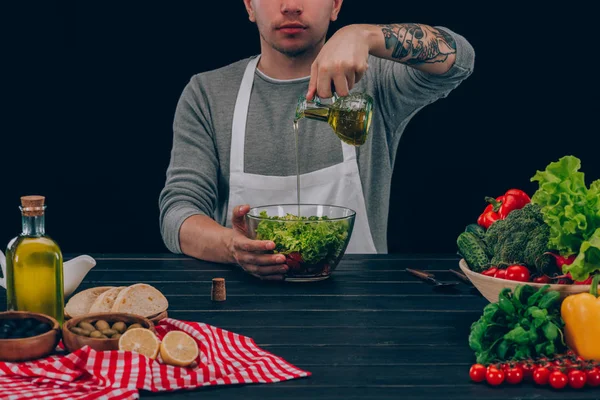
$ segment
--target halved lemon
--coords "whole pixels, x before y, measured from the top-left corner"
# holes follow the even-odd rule
[[[182,331],[170,331],[164,336],[160,346],[160,354],[164,363],[171,365],[184,367],[190,365],[195,361],[199,354],[198,346],[195,340],[188,334]]]
[[[151,330],[144,328],[136,328],[125,331],[119,339],[119,350],[136,352],[152,359],[156,359],[160,346],[160,342],[158,338]]]

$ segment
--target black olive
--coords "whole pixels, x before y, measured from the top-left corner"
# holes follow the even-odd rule
[[[4,320],[2,323],[2,328],[7,327],[8,327],[9,330],[14,329],[16,326],[15,322],[12,320]]]
[[[41,322],[33,328],[31,329],[32,335],[33,336],[41,334],[49,331],[50,329],[50,325],[46,323]]]
[[[9,326],[3,325],[5,326],[0,327],[0,334],[2,333],[6,334],[12,330]]]
[[[0,331],[0,339],[6,339],[8,335],[6,332],[4,332]]]
[[[27,330],[34,326],[35,322],[34,322],[35,320],[31,318],[28,318],[23,320],[22,319],[21,328]]]

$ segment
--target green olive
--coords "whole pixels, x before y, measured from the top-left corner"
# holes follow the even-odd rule
[[[83,322],[83,321],[78,324],[79,328],[83,329],[89,332],[91,332],[95,330],[94,326],[91,324],[87,322]]]
[[[92,331],[94,332],[91,332],[89,336],[93,338],[99,338],[103,336],[103,335],[100,331],[96,330]]]
[[[107,336],[111,336],[119,332],[115,331],[117,330],[109,329],[105,329],[101,331],[101,333]]]
[[[112,335],[112,339],[119,339],[122,335],[119,333],[115,333],[117,334]]]
[[[101,335],[100,338],[104,339],[108,339],[108,336],[104,335]]]
[[[71,327],[70,330],[74,333],[81,336],[89,336],[89,334],[90,332],[78,327]]]
[[[142,328],[142,325],[138,323],[136,323],[131,325],[126,329],[128,330],[138,328]]]
[[[112,329],[120,333],[124,333],[127,328],[126,324],[123,322],[115,322],[112,327]]]
[[[101,331],[108,329],[110,329],[110,325],[105,321],[104,320],[100,320],[95,323],[96,329],[97,329]]]

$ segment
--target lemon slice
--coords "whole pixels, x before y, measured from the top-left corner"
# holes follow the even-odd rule
[[[151,330],[144,328],[136,328],[125,331],[119,339],[119,350],[136,352],[152,359],[156,359],[160,346],[160,342],[156,335]]]
[[[199,354],[197,343],[191,336],[184,332],[180,331],[170,331],[164,336],[160,346],[160,354],[164,363],[171,365],[185,367],[193,363]]]

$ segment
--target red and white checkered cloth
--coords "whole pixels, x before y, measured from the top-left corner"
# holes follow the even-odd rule
[[[183,321],[167,318],[155,326],[159,339],[172,330],[181,330],[192,336],[199,345],[198,367],[177,367],[164,364],[133,352],[112,351],[98,352],[87,346],[67,355],[54,355],[41,360],[21,363],[10,363],[0,362],[0,399],[70,399],[103,399],[112,400],[139,399],[139,389],[155,392],[197,388],[204,386],[277,382],[310,376],[310,372],[299,369],[282,359],[258,347],[251,338],[230,332],[207,324]]]

